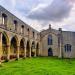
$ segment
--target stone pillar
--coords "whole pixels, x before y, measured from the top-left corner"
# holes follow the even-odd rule
[[[7,51],[8,49],[7,54],[7,60],[10,60],[10,45],[11,44],[7,45]]]
[[[34,57],[36,57],[36,48],[33,50],[35,50],[35,54]]]
[[[59,27],[59,32],[60,32],[58,36],[58,41],[59,53],[59,58],[62,58],[63,56],[63,51],[62,47],[63,43],[62,31],[61,27],[60,29]]]
[[[40,48],[38,48],[38,56],[40,56]]]
[[[31,48],[30,46],[29,57],[31,57]]]
[[[1,61],[2,53],[2,32],[0,32],[0,63],[1,65]]]
[[[26,58],[26,45],[24,48],[24,58]]]
[[[19,59],[19,50],[20,46],[17,46],[17,59]]]
[[[61,41],[60,39],[59,50],[59,58],[63,57],[62,56],[61,54],[62,52],[61,45]]]

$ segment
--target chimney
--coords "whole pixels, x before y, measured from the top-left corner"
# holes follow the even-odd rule
[[[51,24],[49,24],[49,29],[51,29]]]
[[[59,28],[59,31],[62,32],[62,28]]]
[[[62,28],[59,28],[59,31],[62,31]]]

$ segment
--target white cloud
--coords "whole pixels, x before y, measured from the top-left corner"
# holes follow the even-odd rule
[[[0,5],[4,6],[4,7],[14,14],[25,22],[27,23],[34,28],[38,30],[40,30],[44,28],[44,29],[48,28],[49,23],[51,23],[53,28],[55,29],[59,29],[57,28],[61,27],[65,30],[71,30],[75,31],[75,20],[74,22],[75,18],[75,7],[74,5],[72,9],[70,9],[70,6],[74,4],[75,2],[75,0],[34,0],[36,1],[32,0],[0,0]],[[29,15],[33,15],[32,18],[25,17],[29,14]],[[40,17],[41,19],[43,18],[44,20],[39,20],[38,18]],[[35,17],[35,19],[31,19],[33,18]],[[39,16],[39,14],[40,14],[42,15]]]
[[[59,21],[68,16],[71,9],[71,5],[69,5],[69,3],[64,0],[55,0],[57,1],[53,0],[52,3],[48,4],[39,4],[38,6],[31,10],[31,11],[28,15],[28,17],[32,19],[43,20],[57,21]]]

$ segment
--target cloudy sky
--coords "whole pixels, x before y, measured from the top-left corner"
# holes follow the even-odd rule
[[[1,5],[14,14],[19,18],[21,19],[28,24],[39,31],[43,29],[47,29],[50,23],[52,26],[52,28],[56,29],[61,28],[63,28],[63,30],[74,31],[75,31],[75,0],[0,0],[0,5]]]

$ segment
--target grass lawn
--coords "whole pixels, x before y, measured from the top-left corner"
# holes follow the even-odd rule
[[[53,57],[36,57],[38,58],[33,58],[19,59],[19,61],[13,61],[5,63],[2,64],[2,67],[0,67],[0,75],[75,75],[75,59],[69,59],[71,60],[67,59],[60,59]]]

